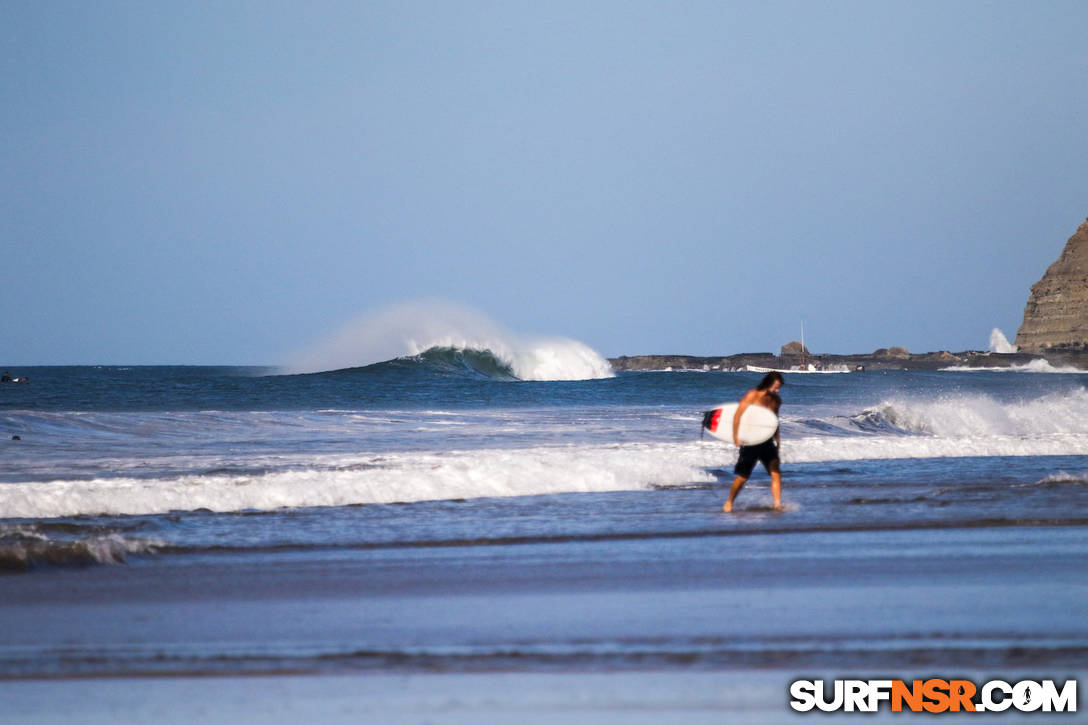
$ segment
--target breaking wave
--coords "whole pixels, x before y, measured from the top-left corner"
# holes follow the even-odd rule
[[[926,399],[902,398],[890,399],[852,415],[831,416],[824,418],[783,418],[783,460],[788,462],[985,457],[1054,456],[1081,455],[1088,450],[1088,392],[1084,388],[1020,401],[999,401],[984,395],[949,395]]]
[[[82,531],[82,527],[51,526],[47,524],[26,524],[11,526],[0,526],[0,571],[25,571],[45,566],[63,567],[124,563],[128,556],[153,553],[167,545],[162,541],[127,537],[115,531]]]
[[[1071,473],[1064,471],[1059,471],[1058,473],[1052,474],[1043,478],[1038,481],[1038,485],[1088,485],[1088,472],[1076,473]]]
[[[894,431],[957,438],[985,436],[1012,436],[1025,437],[1059,435],[1088,435],[1088,391],[1082,388],[1061,394],[1056,393],[1018,402],[1002,402],[986,396],[972,395],[943,396],[932,400],[903,399],[886,401],[853,417],[852,421],[861,431]]]
[[[402,304],[359,318],[328,339],[297,355],[286,367],[287,372],[307,373],[356,368],[393,361],[414,360],[433,364],[442,369],[457,369],[498,379],[534,381],[595,379],[613,377],[614,373],[606,359],[584,344],[567,338],[527,336],[509,332],[481,313],[465,306],[446,302],[429,301]]]
[[[432,371],[459,375],[468,374],[496,380],[518,380],[512,365],[498,358],[489,350],[483,351],[450,347],[433,347],[409,358],[400,358],[394,363],[416,363]]]
[[[308,467],[249,474],[227,473],[151,478],[124,477],[0,484],[0,518],[37,519],[90,515],[136,515],[198,510],[222,512],[287,508],[415,502],[419,501],[645,489],[658,485],[674,485],[713,478],[698,469],[720,459],[720,449],[712,452],[696,444],[582,445],[438,452],[406,452],[366,458],[327,457],[312,461]]]

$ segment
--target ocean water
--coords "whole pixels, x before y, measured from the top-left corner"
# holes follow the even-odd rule
[[[1078,670],[1088,654],[1085,559],[1088,548],[1088,373],[1033,371],[864,372],[841,375],[788,375],[782,394],[783,511],[772,510],[766,473],[758,468],[730,516],[722,513],[736,450],[700,432],[701,412],[741,397],[761,376],[736,372],[618,373],[548,360],[553,376],[596,375],[585,380],[522,380],[525,371],[491,354],[445,347],[361,368],[304,374],[238,367],[43,367],[12,370],[31,382],[0,385],[0,608],[7,624],[0,638],[0,677],[176,674],[666,668],[1003,667]]]

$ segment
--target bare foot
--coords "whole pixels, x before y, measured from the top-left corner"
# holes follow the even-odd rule
[[[732,511],[733,505],[731,501],[727,501],[724,505],[723,508],[723,512],[726,513],[731,513]]]

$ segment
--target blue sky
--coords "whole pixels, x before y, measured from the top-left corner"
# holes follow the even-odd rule
[[[652,353],[720,354],[773,349],[798,336],[802,321],[814,352],[862,352],[897,344],[915,351],[985,348],[994,325],[1014,337],[1029,291],[1088,213],[1088,4],[1081,2],[175,2],[2,2],[0,6],[0,250],[0,357],[6,364],[276,363],[367,312],[414,300],[440,298],[473,307],[518,333],[564,335],[608,355]]]

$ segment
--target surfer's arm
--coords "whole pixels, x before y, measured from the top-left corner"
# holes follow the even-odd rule
[[[773,406],[770,407],[777,416],[779,414],[781,406],[781,400],[776,393],[773,397]],[[781,427],[776,428],[774,437],[776,446],[779,449],[781,445],[780,436]]]
[[[755,391],[751,391],[743,397],[739,403],[733,419],[732,432],[734,444],[740,447],[739,436],[739,427],[741,418],[746,409],[751,405],[755,396]]]

